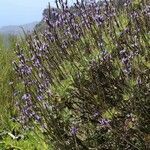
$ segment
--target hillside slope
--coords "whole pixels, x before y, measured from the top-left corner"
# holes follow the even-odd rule
[[[6,35],[11,34],[18,35],[23,33],[22,27],[23,28],[25,32],[31,32],[34,28],[36,25],[37,24],[39,23],[37,22],[33,22],[28,24],[17,26],[13,25],[7,26],[3,26],[5,27],[0,28],[0,33]]]

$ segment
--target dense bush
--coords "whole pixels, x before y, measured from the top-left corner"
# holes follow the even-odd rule
[[[76,3],[74,7],[76,11],[71,12],[67,4],[60,1],[57,5],[59,12],[54,11],[49,11],[49,15],[44,17],[47,24],[47,30],[41,34],[34,33],[33,35],[26,37],[26,47],[17,46],[16,53],[18,57],[18,61],[13,63],[19,83],[22,88],[20,91],[15,90],[15,95],[17,99],[17,107],[21,113],[19,120],[27,129],[35,126],[40,127],[48,143],[52,144],[54,149],[68,150],[73,149],[110,149],[114,150],[127,149],[133,150],[138,149],[149,149],[150,129],[150,117],[148,112],[150,111],[149,92],[149,76],[150,70],[149,55],[150,57],[149,49],[150,27],[149,8],[148,1],[131,1],[127,0],[121,9],[117,9],[113,3],[105,1],[101,6],[96,3],[85,4],[84,1]],[[56,20],[51,20],[51,14],[57,18]]]

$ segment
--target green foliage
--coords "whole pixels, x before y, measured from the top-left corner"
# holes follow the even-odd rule
[[[15,149],[16,150],[42,150],[40,149],[47,150],[51,150],[51,147],[45,144],[45,143],[43,139],[43,134],[42,136],[41,132],[36,131],[36,129],[34,129],[35,132],[28,130],[30,131],[24,131],[18,127],[17,128],[16,123],[14,123],[12,132],[8,131],[4,131],[0,132],[0,136],[1,140],[0,145],[0,149],[5,150]]]
[[[14,49],[8,50],[3,44],[3,39],[1,36],[0,47],[0,94],[0,99],[1,107],[0,112],[1,116],[0,117],[2,121],[1,124],[5,122],[4,120],[8,120],[8,114],[10,113],[9,109],[12,109],[13,105],[13,94],[11,85],[9,84],[15,77],[13,73],[12,64],[11,66],[12,60],[13,60],[15,56],[13,50]],[[4,123],[2,126],[4,125],[5,127]]]

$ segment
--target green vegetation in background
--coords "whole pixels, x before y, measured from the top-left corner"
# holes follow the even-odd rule
[[[21,126],[15,121],[14,120],[16,116],[17,112],[16,108],[16,104],[14,100],[14,92],[13,87],[16,87],[21,90],[23,88],[19,85],[17,85],[17,79],[15,75],[15,73],[12,66],[12,62],[16,60],[16,56],[14,50],[16,47],[16,43],[20,41],[20,38],[15,36],[9,36],[5,37],[1,35],[0,38],[0,150],[8,150],[12,149],[19,150],[39,150],[44,149],[42,150],[47,150],[49,149],[47,145],[45,143],[43,139],[42,140],[40,139],[44,136],[38,130],[36,134],[35,132],[28,130],[23,130]],[[23,46],[23,42],[22,40],[22,44]]]

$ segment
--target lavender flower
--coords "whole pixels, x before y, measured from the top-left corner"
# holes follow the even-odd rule
[[[78,131],[78,128],[74,127],[71,128],[71,133],[72,135],[76,135]]]
[[[105,127],[110,126],[110,120],[106,119],[103,119],[99,120],[99,123],[100,125]]]
[[[96,117],[97,117],[101,114],[97,111],[96,111],[93,116]]]
[[[32,96],[28,93],[27,93],[22,96],[22,100],[29,100],[31,97]]]

